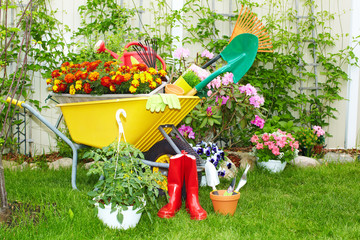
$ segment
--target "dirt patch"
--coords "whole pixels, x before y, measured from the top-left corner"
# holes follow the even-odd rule
[[[23,162],[32,163],[37,162],[42,160],[45,161],[49,162],[53,162],[63,157],[57,152],[53,152],[53,153],[46,154],[31,157],[33,156],[22,155],[24,154],[11,153],[3,154],[2,156],[2,160],[12,161],[19,162],[19,161]]]
[[[1,213],[1,222],[7,226],[8,227],[14,227],[26,224],[30,224],[34,225],[38,223],[39,223],[40,220],[46,219],[44,212],[46,208],[45,206],[39,206],[27,203],[16,201],[15,201],[8,203],[9,207],[2,215]],[[53,210],[56,206],[56,204],[55,203],[49,205]]]

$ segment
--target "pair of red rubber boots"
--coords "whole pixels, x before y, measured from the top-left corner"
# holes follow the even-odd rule
[[[206,219],[207,215],[206,211],[202,208],[199,202],[198,195],[198,179],[196,162],[196,158],[192,155],[188,155],[183,150],[182,153],[171,157],[170,162],[168,174],[168,193],[170,197],[169,203],[160,209],[157,215],[161,218],[170,218],[174,217],[176,212],[179,211],[182,205],[182,187],[185,179],[186,197],[186,209],[190,215],[191,219],[197,220],[201,220]]]

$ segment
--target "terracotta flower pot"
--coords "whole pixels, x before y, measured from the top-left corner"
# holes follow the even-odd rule
[[[229,215],[227,214],[234,215],[234,213],[235,213],[239,198],[240,198],[240,193],[238,193],[234,195],[229,196],[225,196],[223,195],[226,190],[218,190],[219,195],[214,195],[212,191],[210,194],[210,198],[212,201],[214,209],[214,211],[219,213],[223,215]]]
[[[183,89],[180,87],[176,85],[172,84],[167,84],[165,87],[165,93],[179,95],[183,95],[184,93],[184,89]]]

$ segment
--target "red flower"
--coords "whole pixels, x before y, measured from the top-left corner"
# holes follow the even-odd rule
[[[111,77],[105,76],[101,78],[101,85],[103,85],[105,87],[109,87],[111,83],[110,78]]]
[[[64,92],[66,91],[67,85],[62,83],[59,85],[59,91]]]
[[[86,94],[87,92],[87,94],[91,93],[92,89],[91,88],[90,83],[85,83],[83,86],[83,88]]]
[[[60,75],[60,74],[59,70],[54,70],[51,75],[53,78],[59,77]]]
[[[87,78],[88,74],[87,72],[82,72],[81,77],[80,75],[81,79],[85,80]]]
[[[78,80],[82,77],[80,76],[84,73],[82,71],[78,70],[75,74],[75,79]]]
[[[116,75],[114,81],[115,84],[119,85],[123,82],[125,81],[124,76],[122,75]]]
[[[75,80],[75,76],[71,73],[70,73],[65,76],[65,80],[67,83],[71,83]]]
[[[60,66],[63,67],[69,66],[69,62],[65,62]]]

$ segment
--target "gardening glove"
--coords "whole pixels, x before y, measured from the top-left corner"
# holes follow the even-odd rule
[[[163,101],[163,100],[159,94],[155,94],[157,95],[151,95],[148,99],[146,105],[146,109],[151,111],[152,112],[157,111],[155,112],[164,111],[166,105]]]
[[[161,96],[163,100],[164,103],[171,109],[181,109],[181,107],[178,97],[174,94],[161,94]]]

